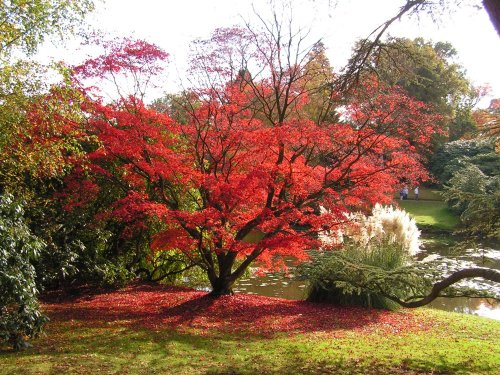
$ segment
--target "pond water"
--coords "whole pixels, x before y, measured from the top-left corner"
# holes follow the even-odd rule
[[[500,269],[500,251],[491,248],[475,249],[468,249],[460,251],[455,250],[446,238],[432,237],[423,238],[424,243],[422,251],[418,256],[418,261],[429,257],[442,261],[448,269],[476,266]],[[236,293],[246,293],[290,299],[305,299],[307,288],[306,282],[295,280],[293,276],[293,265],[289,271],[289,276],[282,273],[270,273],[263,276],[252,275],[239,281],[234,289]],[[494,300],[490,300],[478,298],[438,298],[428,306],[435,308],[450,311],[473,314],[500,320],[500,304]],[[494,290],[500,295],[500,285],[479,280],[468,281],[468,285]]]

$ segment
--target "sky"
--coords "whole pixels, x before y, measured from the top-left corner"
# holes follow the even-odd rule
[[[215,28],[242,24],[242,19],[252,22],[256,19],[255,12],[265,17],[270,14],[270,0],[179,0],[106,0],[96,3],[96,11],[87,18],[90,26],[115,36],[133,36],[156,44],[171,54],[169,71],[164,91],[173,92],[180,90],[189,55],[189,46],[191,41],[197,38],[207,38]],[[441,17],[441,22],[434,22],[424,14],[419,19],[407,17],[392,25],[388,31],[390,36],[420,37],[434,41],[450,41],[458,52],[457,62],[465,68],[467,77],[476,85],[490,84],[491,94],[480,103],[481,107],[488,106],[490,99],[500,97],[500,39],[484,10],[465,6]],[[405,0],[289,0],[295,26],[310,30],[310,43],[322,39],[332,66],[338,70],[345,64],[357,39],[365,37],[378,26],[396,13]],[[76,63],[86,56],[75,48],[76,44],[69,42],[64,48],[46,44],[39,53],[45,57]],[[277,6],[277,13],[289,13],[290,9]]]

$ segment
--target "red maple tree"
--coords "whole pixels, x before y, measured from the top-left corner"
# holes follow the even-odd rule
[[[383,87],[373,77],[368,77],[337,106],[339,121],[332,123],[311,121],[301,110],[309,100],[313,72],[308,68],[309,60],[297,52],[304,39],[284,41],[264,34],[237,29],[217,30],[211,40],[200,43],[191,74],[198,74],[198,86],[192,88],[196,102],[187,104],[188,124],[178,124],[166,115],[147,107],[135,96],[124,97],[112,103],[88,99],[87,131],[98,138],[100,145],[89,154],[91,173],[87,173],[88,183],[98,177],[119,185],[124,193],[109,208],[108,213],[133,226],[143,225],[152,216],[164,224],[151,245],[152,251],[179,250],[207,273],[215,295],[230,294],[232,286],[254,260],[266,267],[279,267],[284,256],[302,261],[308,258],[307,250],[320,247],[316,233],[335,227],[346,220],[344,212],[369,207],[377,202],[389,202],[395,187],[403,179],[408,183],[427,177],[416,149],[429,143],[436,119],[423,104],[412,99],[400,90]],[[134,52],[128,40],[123,47],[113,50],[111,55],[88,61],[75,71],[85,77],[135,71],[165,59],[166,53],[141,43],[143,54]],[[245,57],[243,65],[234,65],[243,55],[256,59],[253,64]],[[259,234],[259,241],[247,241],[250,234]],[[319,206],[327,207],[329,214],[319,215]],[[252,67],[259,73],[251,76]],[[332,93],[337,98],[342,93]]]

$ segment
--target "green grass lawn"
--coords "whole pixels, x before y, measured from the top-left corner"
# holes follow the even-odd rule
[[[441,230],[453,230],[459,223],[459,218],[449,210],[446,203],[444,202],[439,190],[435,189],[421,188],[418,201],[414,200],[413,190],[410,190],[409,199],[403,201],[399,200],[399,191],[397,194],[397,202],[399,206],[403,208],[413,217],[420,228],[429,228]]]
[[[384,334],[378,332],[362,333],[352,330],[342,330],[334,334],[321,332],[277,335],[271,338],[248,334],[231,334],[214,331],[178,330],[159,328],[155,330],[131,328],[124,321],[104,322],[91,324],[77,320],[58,321],[48,324],[47,336],[36,340],[32,349],[17,353],[5,351],[0,352],[0,374],[102,374],[106,373],[127,374],[298,374],[414,374],[418,373],[475,374],[492,374],[500,372],[500,322],[472,316],[423,309],[413,313],[435,322],[430,331],[409,333],[399,332]]]
[[[227,296],[214,299],[202,292],[157,286],[137,285],[113,292],[85,296],[79,299],[45,305],[51,318],[44,336],[32,341],[34,347],[18,353],[0,345],[0,374],[277,374],[491,374],[500,373],[500,322],[475,316],[425,309],[390,312],[357,308],[341,308],[328,305],[258,296],[244,295]]]
[[[408,212],[415,220],[418,227],[429,227],[442,230],[453,230],[458,225],[459,221],[458,217],[449,210],[445,202],[439,201],[427,201],[421,200],[417,201],[413,200],[404,200],[397,203]]]

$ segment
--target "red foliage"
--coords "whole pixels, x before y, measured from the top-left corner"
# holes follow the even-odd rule
[[[104,42],[94,40],[99,44],[103,45],[105,52],[100,56],[86,60],[84,64],[74,67],[75,73],[81,77],[86,78],[102,77],[108,74],[112,74],[124,72],[127,73],[135,73],[147,71],[154,75],[160,73],[162,69],[158,62],[168,59],[168,54],[155,45],[142,40],[136,40],[125,38]]]
[[[136,97],[124,98],[110,105],[96,100],[88,106],[88,131],[99,139],[100,147],[89,154],[94,174],[119,183],[124,193],[111,207],[113,216],[125,222],[140,226],[148,216],[166,223],[166,232],[157,236],[153,247],[160,249],[180,249],[206,270],[214,289],[223,294],[255,259],[268,266],[276,265],[277,256],[291,256],[303,261],[307,256],[306,250],[320,246],[313,234],[326,228],[333,228],[346,219],[342,212],[369,207],[377,202],[388,202],[396,185],[403,179],[408,183],[427,177],[416,148],[428,144],[437,119],[425,107],[398,90],[382,87],[374,80],[366,80],[349,100],[338,123],[316,123],[302,116],[299,110],[308,97],[304,91],[304,75],[299,64],[283,70],[271,64],[267,71],[280,75],[280,80],[264,78],[256,83],[242,75],[221,85],[208,85],[199,89],[196,102],[187,109],[190,120],[187,125],[177,124],[165,115],[148,108]],[[112,48],[112,55],[91,60],[75,70],[86,78],[92,75],[102,76],[123,69],[134,71],[136,66],[146,66],[156,59],[162,59],[167,56],[142,44],[138,47],[129,41],[123,47]],[[224,33],[215,35],[215,42],[243,37],[233,30],[230,38]],[[263,237],[256,243],[249,243],[245,238],[252,233],[261,233]],[[205,64],[221,56],[208,54],[201,61]],[[332,212],[321,216],[317,214],[320,204]],[[222,51],[235,52],[223,43]],[[288,93],[273,100],[276,92]],[[225,72],[220,74],[221,79],[228,78]]]
[[[11,159],[15,163],[15,167],[37,178],[59,178],[63,176],[77,163],[84,159],[84,153],[80,146],[80,142],[86,135],[81,123],[81,117],[80,102],[83,98],[77,90],[61,85],[53,85],[48,92],[33,97],[25,103],[25,108],[18,114],[24,118],[15,126],[11,127],[17,132],[9,137],[9,142],[2,147],[0,154],[2,161]]]
[[[95,50],[100,47],[103,53],[96,57],[87,59],[83,64],[73,67],[76,82],[84,88],[89,93],[97,94],[103,90],[103,80],[114,87],[120,97],[125,98],[130,95],[139,97],[143,99],[148,87],[157,85],[151,78],[162,73],[169,55],[157,46],[146,41],[127,38],[118,38],[111,40],[103,40],[95,36],[91,42]],[[89,87],[89,82],[95,86]]]
[[[60,303],[49,303],[44,305],[52,321],[73,320],[92,322],[100,325],[115,321],[125,322],[132,328],[146,328],[156,330],[171,328],[181,331],[195,329],[199,335],[216,335],[220,332],[245,333],[268,336],[283,332],[297,333],[302,332],[323,332],[329,335],[341,336],[344,330],[374,331],[388,333],[404,333],[408,331],[420,331],[430,329],[431,323],[420,319],[408,311],[392,312],[372,309],[337,307],[330,305],[243,294],[214,298],[202,292],[182,288],[142,285],[135,285],[118,291],[105,293]]]

